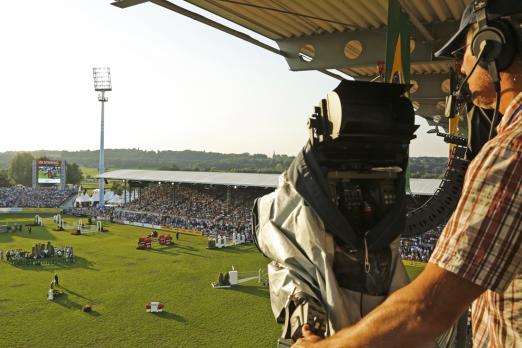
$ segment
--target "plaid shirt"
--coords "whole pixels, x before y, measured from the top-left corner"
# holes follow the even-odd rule
[[[520,156],[522,152],[522,92],[511,103],[497,128],[497,136],[484,145],[477,157],[471,162],[467,172],[461,198],[456,209],[443,232],[432,255],[430,262],[487,289],[472,305],[473,347],[522,347],[522,192],[522,162]]]

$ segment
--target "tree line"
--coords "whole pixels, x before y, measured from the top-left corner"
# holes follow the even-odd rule
[[[136,149],[106,149],[105,154],[105,166],[107,170],[122,169],[176,170],[199,171],[218,171],[264,173],[281,173],[288,167],[294,158],[293,156],[275,154],[271,155],[243,153],[239,154],[227,154],[214,152],[183,150],[185,151],[151,151]],[[99,152],[87,150],[79,151],[48,151],[43,150],[28,152],[0,152],[0,186],[19,184],[30,186],[32,174],[32,159],[54,159],[67,161],[67,183],[79,184],[84,176],[79,167],[97,168],[98,164]],[[410,172],[412,178],[442,178],[447,166],[447,158],[439,157],[412,157],[410,161]]]
[[[32,185],[32,164],[35,159],[42,160],[47,160],[52,159],[46,156],[42,156],[35,158],[30,152],[17,152],[9,161],[6,169],[0,169],[0,187],[9,187],[15,185],[23,185],[28,187]],[[67,162],[66,165],[66,184],[79,184],[83,178],[82,172],[78,164]]]

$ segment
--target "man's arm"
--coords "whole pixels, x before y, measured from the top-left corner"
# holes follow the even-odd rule
[[[410,284],[398,290],[391,295],[379,306],[353,326],[343,329],[333,336],[319,341],[308,330],[304,330],[305,337],[297,341],[294,347],[387,347],[415,347],[420,344],[434,338],[450,327],[468,307],[472,301],[486,290],[470,282],[429,262],[424,271]]]

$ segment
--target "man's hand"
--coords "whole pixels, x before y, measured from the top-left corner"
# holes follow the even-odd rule
[[[463,278],[443,269],[429,262],[424,271],[411,283],[393,293],[379,306],[354,325],[340,330],[334,335],[323,340],[314,334],[309,327],[303,327],[303,338],[297,341],[293,347],[358,347],[386,348],[395,347],[406,347],[417,346],[434,338],[452,325],[468,307],[470,303],[482,293],[485,289]]]
[[[321,338],[313,333],[313,332],[310,328],[309,324],[305,324],[302,329],[303,337],[298,340],[297,341],[292,347],[297,348],[304,348],[315,347],[317,342],[321,341]]]

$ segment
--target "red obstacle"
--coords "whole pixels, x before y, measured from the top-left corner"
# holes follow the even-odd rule
[[[146,249],[152,249],[153,246],[156,242],[158,245],[165,246],[169,246],[173,245],[172,240],[172,236],[170,235],[163,235],[163,234],[158,236],[158,238],[144,237],[140,237],[138,241],[138,245],[137,249],[143,250]]]

